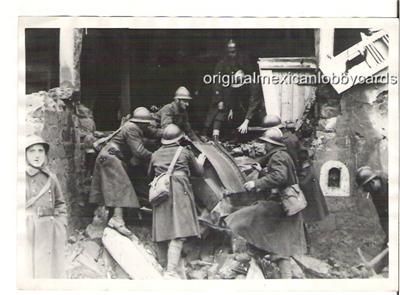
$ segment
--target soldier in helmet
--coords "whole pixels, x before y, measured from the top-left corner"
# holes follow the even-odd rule
[[[302,255],[306,253],[306,244],[303,224],[303,220],[301,212],[291,216],[287,216],[283,210],[279,193],[277,194],[271,194],[272,191],[279,191],[291,185],[298,183],[295,165],[284,144],[282,132],[277,128],[271,128],[266,130],[259,139],[265,143],[265,147],[267,151],[267,162],[264,171],[264,175],[260,178],[254,181],[250,181],[244,184],[244,188],[248,191],[265,191],[267,198],[265,201],[260,201],[250,206],[241,209],[228,216],[225,220],[227,224],[234,233],[246,239],[249,244],[270,254],[273,261],[276,261],[280,269],[282,278],[291,278],[291,274],[290,257],[294,255]]]
[[[163,129],[170,124],[175,124],[181,129],[188,135],[190,139],[194,140],[198,140],[197,136],[192,129],[189,120],[187,111],[192,98],[188,89],[183,86],[181,86],[176,90],[173,102],[163,106],[157,113],[153,114],[154,118],[158,124]]]
[[[227,127],[233,137],[238,137],[237,131],[242,134],[247,133],[249,123],[252,119],[256,119],[257,115],[261,116],[264,109],[262,102],[262,95],[261,86],[256,83],[245,83],[245,75],[251,73],[250,63],[245,56],[237,52],[236,43],[231,39],[227,45],[227,54],[216,66],[214,74],[223,77],[232,77],[232,81],[228,85],[224,85],[224,80],[220,83],[217,82],[214,86],[214,92],[204,126],[202,135],[206,136],[210,128],[212,132],[213,139],[218,141],[220,136],[222,127]]]
[[[180,258],[184,240],[189,237],[200,235],[199,227],[195,205],[194,197],[189,178],[191,174],[200,175],[203,173],[203,165],[206,157],[202,154],[196,159],[193,153],[188,148],[183,148],[178,157],[171,178],[171,188],[170,195],[167,200],[153,208],[153,228],[152,233],[153,241],[157,242],[164,253],[167,252],[167,259],[166,276],[177,277],[177,266]],[[151,177],[157,176],[166,172],[180,145],[185,136],[182,130],[174,124],[170,124],[164,129],[161,141],[162,145],[152,156],[149,171]]]
[[[142,170],[145,176],[152,153],[144,146],[143,142],[145,138],[160,138],[162,133],[159,129],[149,128],[152,121],[151,113],[145,107],[140,107],[135,109],[131,118],[112,136],[110,140],[100,152],[96,159],[91,186],[89,202],[95,203],[109,207],[114,208],[113,216],[109,221],[108,225],[123,234],[128,236],[132,233],[126,228],[123,216],[123,208],[139,208],[140,206],[136,192],[127,173],[128,164],[139,169],[136,170]]]
[[[294,131],[294,124],[287,124],[285,128],[279,116],[270,114],[272,115],[266,115],[263,120],[261,126],[267,128],[275,127],[281,129],[283,136],[283,142],[286,147],[288,152],[292,158],[295,164],[297,170],[299,171],[300,167],[299,158],[299,152],[301,147],[299,139]]]
[[[367,166],[363,166],[357,170],[356,179],[357,184],[365,191],[368,192],[371,197],[379,217],[380,224],[386,236],[385,247],[388,240],[388,177],[386,173],[380,171],[374,172],[371,168]]]
[[[65,278],[65,256],[67,216],[66,206],[60,184],[55,174],[50,171],[47,166],[49,148],[49,144],[37,135],[27,136],[26,149],[26,205],[25,203],[27,218],[27,263],[26,268],[28,272],[28,276],[32,278]]]

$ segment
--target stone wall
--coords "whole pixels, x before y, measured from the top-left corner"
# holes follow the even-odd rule
[[[68,88],[54,88],[47,92],[43,91],[31,94],[26,96],[26,134],[36,134],[41,136],[50,144],[49,159],[49,164],[50,168],[57,176],[60,182],[67,204],[69,219],[69,228],[74,229],[86,222],[86,218],[89,219],[91,213],[87,212],[88,208],[85,205],[89,191],[90,181],[90,173],[88,170],[86,151],[90,146],[94,139],[93,133],[95,130],[95,125],[90,110],[83,106],[72,101],[73,90]]]
[[[376,212],[371,200],[366,197],[357,186],[355,182],[355,172],[360,166],[368,165],[375,169],[387,171],[387,85],[359,85],[350,89],[340,96],[326,86],[321,86],[317,92],[317,101],[319,109],[319,121],[312,147],[314,151],[314,163],[322,183],[325,179],[326,167],[332,163],[341,163],[341,186],[350,188],[347,193],[333,195],[327,193],[326,198],[331,215],[323,221],[312,225],[310,229],[313,244],[319,251],[321,256],[332,256],[343,261],[355,263],[359,260],[356,249],[360,247],[364,250],[373,254],[377,253],[383,240],[383,232],[379,224]],[[328,184],[321,183],[321,187],[327,188]]]

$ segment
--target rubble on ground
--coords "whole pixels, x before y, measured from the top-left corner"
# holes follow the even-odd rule
[[[180,269],[189,280],[242,279],[280,279],[279,270],[275,262],[251,256],[245,247],[241,238],[224,238],[220,240],[214,238],[218,233],[213,231],[208,238],[188,240],[184,247]],[[94,227],[93,223],[85,230],[77,231],[68,238],[68,278],[132,279],[132,275],[127,273],[106,249],[98,235],[90,235],[88,228]],[[332,258],[320,259],[307,255],[291,257],[292,273],[293,279],[338,278],[368,278],[374,276],[361,263],[357,265],[348,265]],[[161,266],[156,262],[158,258],[156,245],[151,240],[151,226],[147,225],[143,226],[128,226],[135,235],[137,240],[131,243],[137,248],[141,248],[138,253],[146,254],[154,264],[152,269],[147,271],[159,272],[161,279],[162,271]],[[373,277],[388,277],[387,267],[382,273]],[[142,260],[140,271],[144,276],[144,264]],[[235,247],[229,246],[232,241]],[[94,224],[101,225],[95,222]]]

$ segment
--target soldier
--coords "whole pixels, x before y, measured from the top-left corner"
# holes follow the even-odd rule
[[[295,128],[294,124],[289,124],[284,128],[280,117],[276,115],[266,115],[263,120],[262,127],[270,128],[275,127],[281,129],[283,136],[283,142],[286,147],[288,152],[292,158],[295,164],[297,172],[301,168],[299,161],[299,152],[301,147],[299,139],[294,132]]]
[[[32,135],[27,138],[26,149],[26,195],[27,233],[28,242],[27,245],[27,268],[29,277],[36,278],[65,278],[65,257],[67,234],[67,214],[66,207],[62,191],[56,175],[50,172],[47,166],[48,159],[49,145],[42,138]]]
[[[134,110],[132,118],[125,123],[100,152],[96,159],[91,186],[89,202],[114,208],[113,217],[109,220],[108,225],[123,234],[128,236],[132,234],[130,230],[126,228],[123,216],[123,208],[138,208],[140,207],[137,195],[129,177],[127,173],[128,164],[134,167],[141,167],[145,176],[152,153],[146,149],[143,143],[144,138],[161,138],[161,130],[150,128],[152,120],[151,114],[145,107],[140,107]]]
[[[261,107],[261,89],[260,85],[251,83],[244,83],[244,79],[245,73],[250,73],[249,62],[245,56],[238,53],[236,47],[236,43],[231,39],[227,45],[227,54],[215,67],[214,75],[233,77],[232,82],[225,86],[222,79],[221,83],[216,83],[214,87],[214,94],[207,115],[202,135],[206,136],[210,128],[212,128],[212,135],[214,140],[218,141],[221,131],[222,126],[224,122],[228,122],[228,127],[234,131],[236,128],[241,133],[247,133],[247,129],[250,121]],[[235,137],[238,134],[234,133]]]
[[[234,233],[246,239],[249,244],[266,252],[271,254],[272,260],[276,261],[280,269],[282,278],[292,278],[291,274],[290,257],[294,255],[302,255],[306,253],[306,244],[302,216],[300,212],[291,216],[287,216],[282,207],[280,194],[270,194],[271,190],[281,190],[298,182],[295,165],[284,144],[282,132],[277,128],[269,128],[259,139],[265,143],[265,147],[267,151],[267,171],[264,176],[254,181],[250,181],[244,184],[244,188],[248,191],[266,191],[266,195],[269,196],[266,201],[260,201],[250,206],[241,209],[228,216],[225,220],[227,224]]]
[[[194,196],[189,178],[191,174],[200,175],[203,173],[203,165],[205,160],[205,156],[201,154],[197,160],[192,152],[184,147],[178,157],[171,176],[171,189],[170,194],[164,202],[158,205],[153,207],[153,240],[158,243],[161,248],[168,243],[166,277],[177,277],[176,269],[180,258],[184,240],[189,237],[200,235],[199,224],[197,218]],[[162,140],[162,147],[155,152],[152,156],[149,172],[150,177],[157,176],[167,171],[171,162],[180,146],[180,143],[185,136],[178,126],[171,124],[164,129]]]
[[[384,246],[385,248],[388,241],[388,177],[386,173],[380,171],[374,172],[371,168],[367,166],[363,166],[357,170],[356,179],[357,184],[365,191],[368,192],[371,197],[379,217],[380,224],[386,236]]]
[[[382,251],[384,251],[387,247],[388,240],[389,236],[388,231],[388,178],[387,174],[381,171],[374,172],[371,168],[367,166],[363,166],[357,170],[356,179],[357,184],[372,197],[372,200],[378,214],[380,224],[385,234],[385,240],[382,246]],[[382,258],[382,260],[374,267],[377,273],[381,272],[384,267],[388,265],[388,254]]]
[[[159,126],[163,129],[170,124],[175,124],[180,128],[188,135],[190,139],[194,140],[198,140],[197,136],[192,129],[189,120],[187,110],[189,106],[189,103],[192,98],[188,89],[183,86],[181,86],[176,90],[173,102],[163,106],[157,113],[153,114],[153,116]]]

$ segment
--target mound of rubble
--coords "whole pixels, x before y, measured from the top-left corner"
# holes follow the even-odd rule
[[[97,210],[94,220],[85,230],[76,230],[70,237],[68,241],[68,278],[76,279],[80,278],[119,279],[162,279],[162,268],[163,260],[156,245],[151,240],[151,219],[149,215],[135,221],[135,225],[127,226],[135,234],[129,239],[106,227],[105,219],[100,218],[107,216]],[[182,278],[192,280],[239,279],[280,279],[279,266],[267,255],[263,257],[255,254],[240,237],[233,237],[227,232],[222,232],[207,228],[203,232],[202,238],[192,238],[185,243],[179,272]],[[291,257],[292,275],[294,279],[337,278],[350,278],[387,277],[387,268],[381,275],[375,275],[363,264],[351,266],[331,258],[322,260],[307,255]],[[107,241],[105,236],[112,234]],[[115,241],[110,243],[111,239]]]

